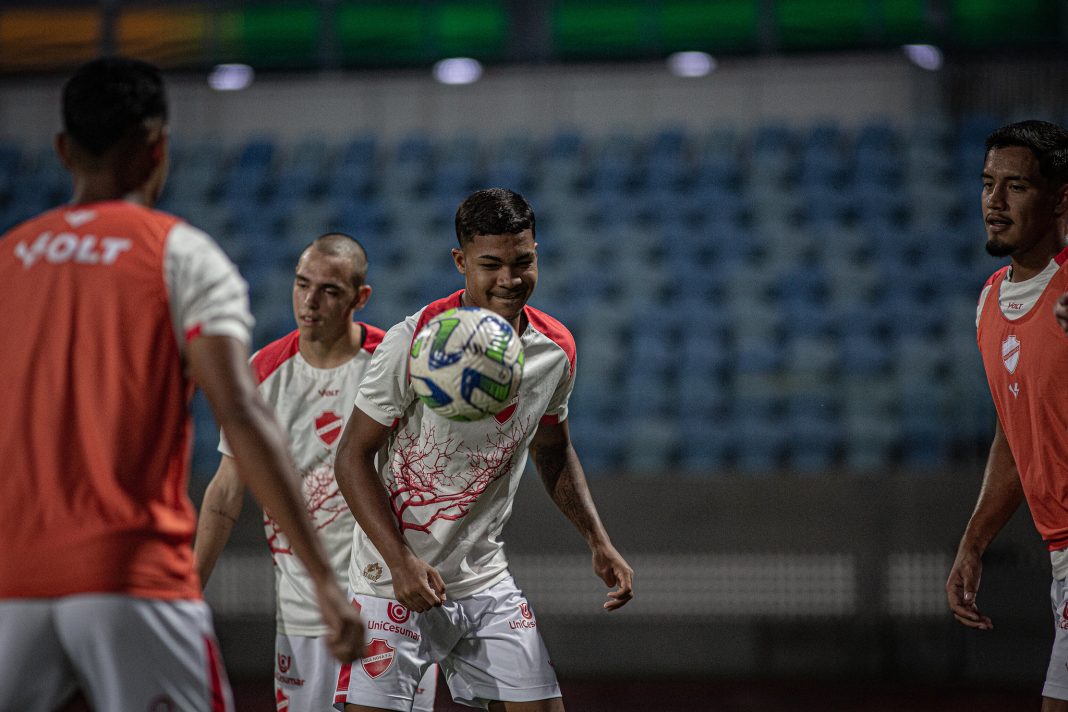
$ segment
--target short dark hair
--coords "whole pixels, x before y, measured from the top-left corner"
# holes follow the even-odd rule
[[[353,236],[339,232],[330,232],[319,236],[304,249],[314,249],[322,254],[346,258],[352,262],[354,271],[354,286],[358,289],[365,283],[368,265],[367,253],[361,243]]]
[[[146,134],[146,121],[157,119],[167,121],[167,104],[163,80],[159,69],[148,62],[124,57],[113,56],[93,60],[83,65],[65,83],[62,95],[62,111],[65,132],[79,145],[93,155],[100,156],[123,140]]]
[[[523,196],[513,191],[501,188],[491,188],[477,191],[466,198],[457,210],[455,220],[456,235],[461,248],[478,235],[493,235],[516,234],[528,229],[533,233],[535,229],[535,216],[532,208]]]
[[[1044,178],[1059,186],[1068,183],[1068,130],[1056,124],[1038,120],[1026,120],[1006,125],[997,129],[988,136],[985,144],[987,155],[992,149],[1018,146],[1029,148],[1038,161],[1041,173]]]

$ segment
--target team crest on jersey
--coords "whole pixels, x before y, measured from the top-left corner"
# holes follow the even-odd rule
[[[519,398],[518,393],[508,405],[494,416],[497,422],[503,424],[509,420],[516,411]]]
[[[366,566],[363,571],[363,576],[372,582],[376,582],[381,578],[383,571],[382,567],[378,562],[373,562]]]
[[[401,604],[394,602],[389,602],[387,609],[387,613],[390,619],[396,623],[401,624],[407,621],[410,616],[410,610]]]
[[[332,446],[338,438],[342,431],[343,422],[342,417],[331,411],[326,411],[315,419],[315,431],[317,436],[328,446]]]
[[[1004,365],[1009,373],[1013,374],[1017,368],[1020,355],[1021,345],[1020,340],[1013,334],[1011,334],[1003,340],[1001,347],[1001,352]]]
[[[375,638],[367,645],[367,653],[361,660],[361,665],[369,677],[376,679],[386,672],[392,664],[395,658],[395,648],[391,646],[384,640]]]

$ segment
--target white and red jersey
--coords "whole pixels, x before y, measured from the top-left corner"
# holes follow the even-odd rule
[[[341,585],[345,582],[355,520],[337,486],[334,473],[336,447],[372,354],[385,333],[376,327],[361,323],[363,338],[362,348],[351,360],[337,367],[325,369],[312,366],[299,353],[299,334],[296,330],[258,351],[251,360],[263,397],[273,408],[276,418],[289,437],[290,452],[302,480],[302,490],[308,513],[322,541]],[[324,636],[328,631],[321,618],[314,588],[305,568],[293,553],[289,541],[269,514],[264,514],[264,528],[275,565],[277,627],[280,633],[305,636]],[[218,448],[226,455],[233,456],[224,438]]]
[[[473,422],[453,422],[433,413],[416,398],[408,379],[407,361],[413,338],[432,317],[448,309],[461,306],[462,291],[432,303],[389,330],[371,363],[356,399],[356,406],[376,421],[391,428],[387,449],[378,456],[379,474],[400,530],[415,554],[438,570],[452,598],[469,596],[496,583],[509,574],[500,534],[510,515],[514,496],[527,460],[528,447],[540,423],[565,420],[575,375],[575,342],[569,331],[555,319],[529,306],[524,309],[527,325],[521,337],[525,355],[524,372],[517,400],[496,416]],[[360,528],[355,530],[349,581],[354,592],[386,598],[394,597],[390,574],[378,551]]]
[[[993,400],[1017,467],[1025,495],[1037,529],[1052,551],[1068,547],[1068,424],[1068,339],[1053,317],[1053,307],[1058,297],[1068,290],[1068,249],[1059,253],[1045,270],[1031,279],[1017,283],[1008,281],[1009,268],[1002,268],[989,279],[980,298],[977,323],[977,338]]]
[[[184,346],[199,334],[228,335],[247,343],[252,324],[245,282],[210,237],[170,215],[119,200],[54,209],[14,228],[0,239],[0,367],[5,419],[0,434],[3,474],[0,481],[0,598],[55,597],[94,591],[163,599],[195,599],[201,596],[190,545],[195,527],[195,511],[186,494],[190,427],[188,405],[193,387],[185,372]]]

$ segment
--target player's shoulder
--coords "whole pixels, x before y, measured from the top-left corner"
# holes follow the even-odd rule
[[[462,306],[462,300],[463,290],[458,290],[452,294],[430,303],[424,307],[415,316],[414,332],[417,333],[432,319],[436,316],[448,310]]]
[[[120,232],[125,229],[136,231],[141,231],[161,237],[167,237],[177,225],[195,232],[199,232],[179,217],[164,211],[127,201],[119,200],[100,204],[68,209],[60,213],[65,220],[84,223],[100,223],[93,226],[99,230],[106,229],[113,232]]]
[[[362,322],[358,322],[363,329],[364,336],[361,348],[369,353],[374,353],[377,348],[383,341],[386,332],[382,329],[376,326]]]
[[[529,305],[523,308],[527,318],[528,326],[547,338],[559,347],[567,357],[571,368],[574,369],[576,354],[576,345],[574,337],[568,328],[559,320],[544,312]]]
[[[25,233],[37,233],[44,229],[54,229],[57,222],[61,222],[62,208],[53,208],[21,221],[12,226],[1,235],[0,239],[22,236]]]
[[[984,285],[984,290],[989,287],[992,287],[995,283],[997,281],[1007,273],[1009,269],[1008,264],[995,271],[986,281]]]
[[[250,360],[258,384],[264,381],[287,361],[299,353],[299,330],[294,330],[288,334],[270,343],[255,353]]]

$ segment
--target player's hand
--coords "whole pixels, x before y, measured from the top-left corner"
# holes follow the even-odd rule
[[[1062,330],[1068,333],[1068,291],[1059,297],[1054,307],[1054,314],[1057,321]]]
[[[396,567],[391,567],[390,572],[393,580],[394,594],[397,601],[406,607],[418,613],[424,612],[435,606],[440,606],[446,599],[446,595],[444,581],[434,567],[413,555],[408,557],[404,563]]]
[[[342,664],[351,662],[364,655],[364,624],[359,614],[335,583],[331,582],[317,587],[317,594],[321,615],[329,630],[326,638],[328,649]]]
[[[980,554],[971,548],[962,548],[957,555],[949,575],[946,585],[947,601],[950,609],[957,621],[966,626],[982,630],[991,630],[993,627],[991,619],[980,612],[976,604],[976,598],[982,571],[982,562]]]
[[[633,598],[633,570],[610,543],[593,548],[593,568],[595,573],[609,587],[616,586],[617,588],[607,594],[609,600],[603,604],[604,609],[611,611],[620,608]]]

